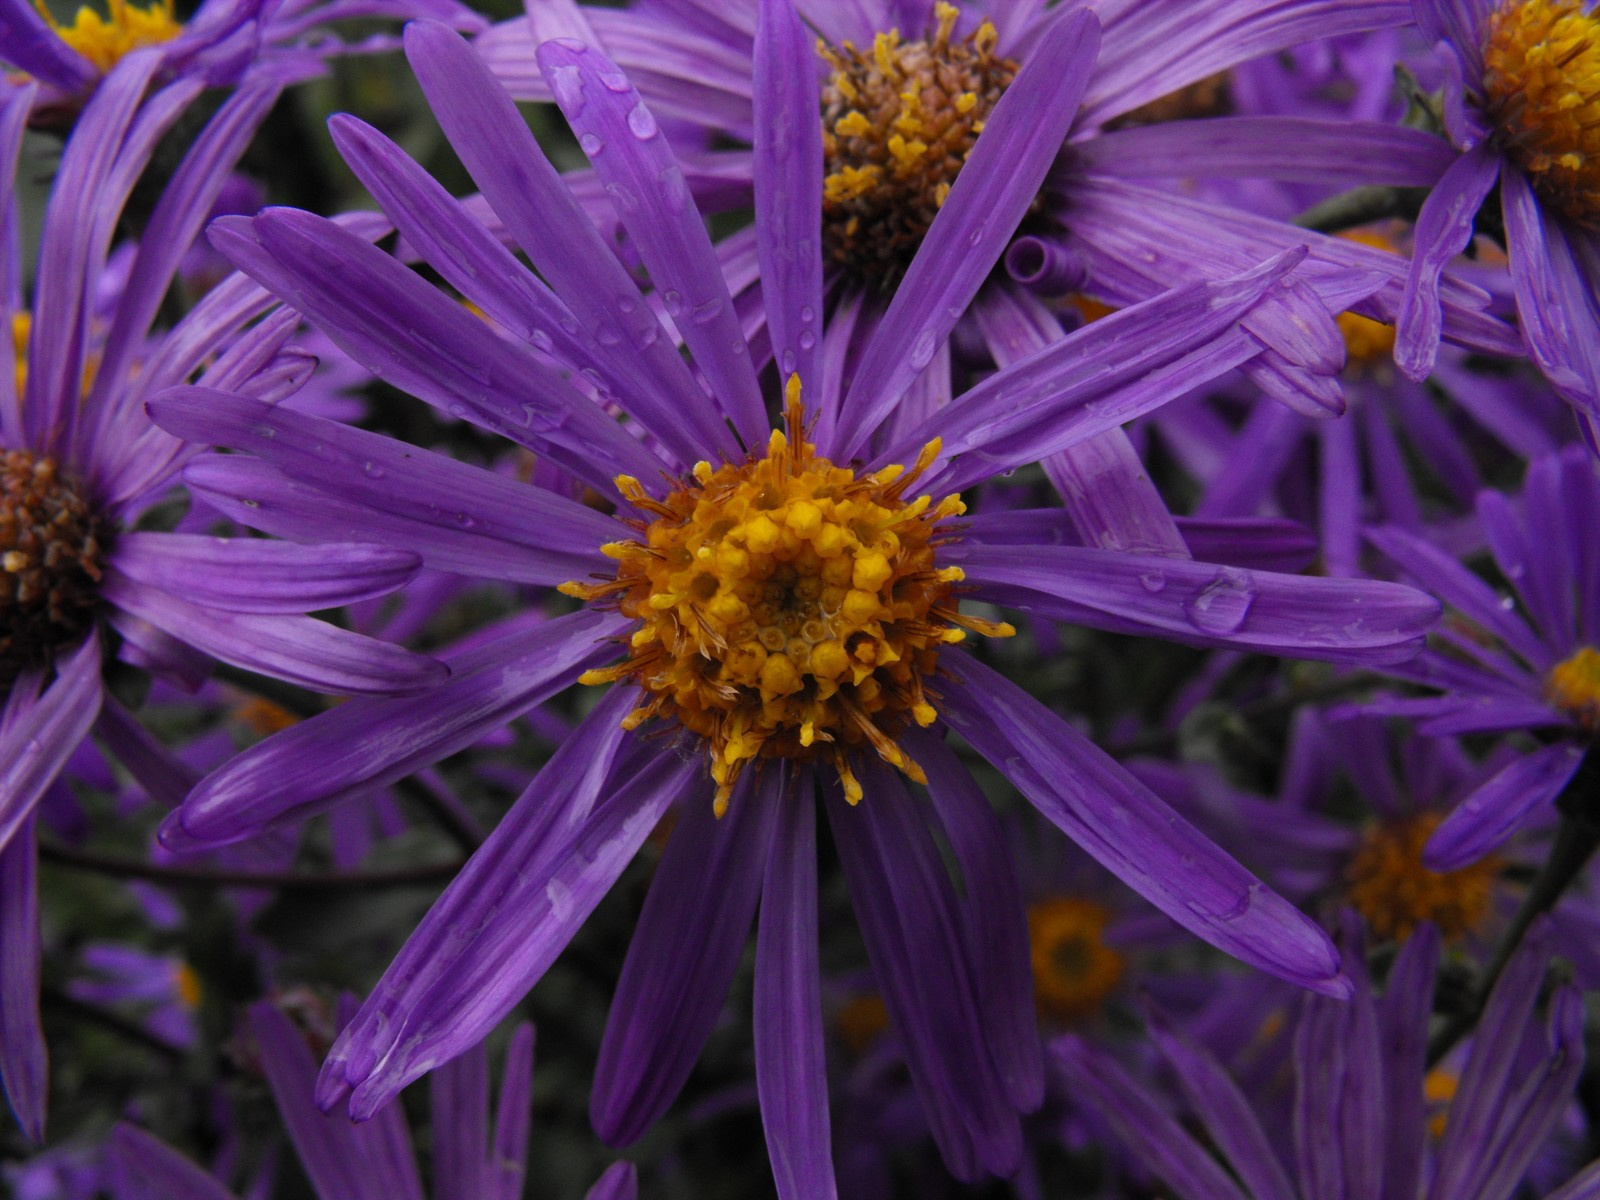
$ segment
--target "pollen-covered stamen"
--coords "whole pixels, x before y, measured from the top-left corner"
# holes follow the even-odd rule
[[[97,603],[107,530],[76,486],[61,475],[54,460],[16,450],[0,452],[0,615],[0,687],[8,686],[22,670],[47,663],[54,648],[69,643],[87,629]]]
[[[594,584],[568,583],[560,590],[590,601],[607,601],[640,622],[623,663],[584,674],[586,684],[632,679],[642,688],[644,702],[625,719],[631,729],[653,718],[674,718],[707,741],[719,815],[744,767],[762,757],[831,761],[852,804],[863,794],[847,756],[867,748],[914,780],[923,781],[922,771],[894,739],[910,722],[926,726],[937,718],[929,683],[941,645],[963,641],[966,629],[1008,637],[1012,627],[960,615],[952,593],[963,572],[935,564],[938,523],[965,511],[959,497],[902,499],[939,451],[932,443],[909,471],[897,466],[862,475],[821,458],[804,438],[797,377],[790,377],[785,431],[772,432],[765,456],[714,468],[704,461],[662,501],[651,499],[631,477],[617,480],[624,497],[656,520],[636,523],[641,539],[607,544],[602,551],[617,562],[617,578]]]
[[[992,109],[1017,72],[1017,63],[996,55],[997,30],[986,20],[966,38],[952,37],[959,13],[951,4],[939,3],[935,9],[935,28],[926,39],[903,42],[898,31],[877,34],[870,52],[860,51],[847,41],[838,47],[818,44],[833,72],[821,96],[826,173],[824,185],[824,240],[827,255],[869,289],[890,290],[903,275],[972,149]]]
[[[1577,222],[1600,223],[1600,19],[1577,0],[1507,0],[1490,16],[1488,40],[1484,49],[1486,112],[1495,125],[1497,145],[1527,174],[1541,200]]]
[[[36,6],[61,39],[96,66],[101,73],[107,72],[122,58],[134,50],[171,41],[183,32],[183,25],[175,18],[173,0],[157,0],[146,8],[120,0],[108,0],[106,18],[87,6],[79,7],[72,25],[64,26],[56,22],[41,0],[35,0]]]
[[[1076,897],[1062,896],[1031,904],[1027,912],[1036,1003],[1041,1015],[1059,1022],[1074,1022],[1095,1014],[1119,983],[1124,971],[1123,955],[1105,943],[1103,934],[1111,913],[1101,905]]]
[[[1490,912],[1493,885],[1502,864],[1492,855],[1459,870],[1441,873],[1429,870],[1422,863],[1423,848],[1442,820],[1437,813],[1425,813],[1379,824],[1368,831],[1346,871],[1347,896],[1377,937],[1404,941],[1422,921],[1432,922],[1447,941],[1480,928]]]
[[[1552,668],[1546,679],[1546,695],[1548,700],[1588,733],[1600,733],[1600,651],[1586,645]]]

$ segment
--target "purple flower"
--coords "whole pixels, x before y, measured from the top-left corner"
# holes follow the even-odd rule
[[[1431,869],[1448,870],[1467,864],[1497,848],[1518,828],[1555,800],[1580,768],[1600,721],[1600,565],[1593,546],[1592,524],[1600,508],[1600,483],[1582,449],[1575,447],[1531,464],[1520,506],[1499,492],[1484,490],[1476,509],[1496,565],[1521,602],[1521,614],[1509,599],[1438,548],[1414,534],[1393,527],[1370,532],[1370,541],[1469,622],[1444,622],[1435,633],[1436,644],[1412,663],[1389,672],[1444,692],[1436,697],[1378,701],[1367,710],[1419,718],[1424,735],[1536,731],[1542,744],[1517,758],[1467,796],[1431,837],[1424,860]]]
[[[1381,1000],[1357,969],[1357,994],[1348,1004],[1307,996],[1296,1028],[1292,1155],[1275,1147],[1246,1096],[1209,1052],[1160,1014],[1152,1014],[1151,1032],[1175,1075],[1184,1101],[1205,1134],[1205,1145],[1175,1119],[1163,1098],[1129,1074],[1108,1054],[1070,1035],[1052,1044],[1053,1061],[1082,1100],[1099,1108],[1116,1135],[1179,1200],[1220,1197],[1284,1200],[1331,1196],[1509,1199],[1569,1104],[1584,1061],[1582,997],[1571,983],[1556,985],[1542,1031],[1534,1013],[1551,953],[1549,926],[1541,924],[1525,941],[1492,992],[1444,1119],[1442,1138],[1428,1129],[1425,1055],[1439,942],[1426,925],[1400,950]],[[1587,1200],[1600,1192],[1600,1163],[1595,1163],[1549,1196],[1549,1200]],[[1353,968],[1362,957],[1358,938],[1345,959]]]
[[[1505,234],[1520,321],[1533,358],[1558,391],[1592,421],[1600,414],[1600,213],[1600,17],[1575,0],[1414,0],[1417,22],[1446,59],[1445,117],[1448,135],[1462,153],[1436,185],[1418,217],[1415,251],[1399,323],[1397,363],[1414,378],[1424,378],[1432,367],[1439,337],[1438,283],[1441,269],[1468,244],[1482,202],[1498,181]]]
[[[228,171],[279,93],[272,82],[246,86],[227,99],[198,136],[156,205],[110,317],[92,321],[118,212],[153,150],[202,85],[183,79],[145,96],[161,64],[156,54],[131,55],[104,79],[67,144],[43,219],[31,307],[13,290],[0,299],[0,326],[15,330],[21,354],[11,355],[12,338],[0,338],[0,567],[5,571],[0,606],[0,944],[7,948],[0,1019],[0,1076],[26,1130],[37,1138],[43,1117],[44,1049],[37,1025],[38,942],[31,828],[35,807],[97,721],[112,746],[131,719],[101,685],[107,657],[193,683],[217,660],[337,694],[409,691],[437,683],[448,670],[429,659],[312,619],[303,614],[394,589],[419,569],[415,554],[368,545],[345,547],[337,560],[290,544],[163,533],[136,527],[195,450],[150,424],[142,404],[155,390],[192,377],[238,383],[267,398],[304,371],[303,360],[278,357],[295,320],[272,317],[241,336],[240,327],[267,306],[260,290],[240,278],[215,290],[171,331],[159,336],[150,329],[162,299]],[[0,95],[0,201],[6,228],[17,229],[13,184],[33,86]],[[6,278],[21,278],[21,263],[11,262]]]
[[[618,501],[619,517],[419,449],[209,388],[174,389],[150,406],[168,430],[248,451],[193,464],[187,481],[228,515],[307,542],[371,526],[441,569],[562,589],[592,605],[453,656],[451,682],[416,700],[356,700],[270,739],[204,780],[166,827],[170,837],[228,842],[313,814],[451,753],[574,681],[622,680],[571,734],[427,917],[331,1052],[318,1098],[368,1117],[411,1081],[479,1041],[539,979],[666,812],[679,814],[633,939],[600,1053],[591,1116],[609,1142],[631,1142],[673,1102],[716,1019],[755,922],[757,1084],[780,1193],[825,1196],[832,1187],[817,957],[816,789],[819,784],[870,957],[938,1144],[958,1176],[1014,1170],[1022,1153],[1018,1112],[1038,1105],[1042,1081],[1022,901],[997,818],[944,739],[955,730],[1098,859],[1181,924],[1244,960],[1335,996],[1347,990],[1329,940],[1075,731],[956,643],[1010,628],[960,611],[956,592],[1102,628],[1353,662],[1406,658],[1435,616],[1431,600],[1396,585],[1313,579],[1073,545],[1059,511],[956,524],[960,489],[1095,436],[1260,352],[1238,323],[1285,282],[1298,251],[1226,280],[1191,283],[1020,358],[940,411],[904,389],[950,328],[908,281],[883,316],[907,335],[886,345],[880,394],[847,411],[822,326],[820,143],[784,131],[813,128],[813,94],[794,85],[810,39],[787,3],[763,4],[763,112],[756,234],[776,363],[786,366],[784,430],[774,432],[743,329],[678,163],[647,105],[613,63],[580,41],[546,43],[541,65],[649,271],[655,292],[642,296],[468,45],[436,23],[410,26],[406,50],[445,132],[539,278],[388,140],[352,118],[335,118],[334,140],[408,243],[510,337],[340,225],[288,209],[213,225],[217,246],[321,327],[355,359],[450,415],[505,435]],[[991,177],[978,171],[959,180],[907,278],[982,280],[1003,246],[963,235]],[[1072,62],[1093,21],[1079,14],[1045,31],[1035,59],[1071,101]],[[986,135],[999,153],[1039,118],[1015,104],[996,108]],[[939,831],[968,885],[958,895],[939,853]],[[661,316],[692,351],[693,374]]]

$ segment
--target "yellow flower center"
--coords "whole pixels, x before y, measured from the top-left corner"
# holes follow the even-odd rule
[[[179,962],[174,969],[176,991],[181,1004],[190,1011],[198,1010],[203,997],[203,987],[198,974],[192,966],[185,962]]]
[[[622,664],[584,674],[585,684],[633,678],[647,699],[625,719],[630,729],[653,717],[672,717],[707,741],[719,816],[743,767],[758,758],[827,759],[836,767],[851,804],[862,795],[846,756],[867,745],[915,781],[925,781],[921,771],[893,740],[909,719],[925,727],[937,718],[924,682],[936,666],[939,646],[962,641],[965,629],[1006,637],[1013,629],[959,614],[951,592],[964,575],[959,568],[935,566],[937,524],[966,510],[959,497],[903,499],[904,490],[935,460],[940,443],[929,443],[910,471],[894,465],[864,476],[817,456],[803,436],[798,377],[789,378],[785,432],[773,431],[764,457],[714,468],[704,461],[662,501],[651,499],[631,476],[616,480],[625,499],[657,519],[632,522],[641,537],[601,547],[618,564],[616,578],[598,585],[567,583],[560,590],[588,601],[612,597],[622,613],[641,622]]]
[[[171,41],[182,33],[183,25],[175,19],[173,0],[157,0],[145,9],[121,0],[108,0],[108,14],[106,18],[87,6],[80,7],[72,24],[66,27],[56,22],[41,0],[34,0],[40,12],[62,40],[95,65],[102,74],[110,70],[120,59],[137,49]]]
[[[1541,199],[1574,220],[1591,224],[1600,219],[1600,20],[1577,0],[1507,0],[1491,15],[1484,55],[1487,111],[1497,128],[1500,148],[1526,173]]]
[[[1449,1106],[1458,1092],[1460,1080],[1456,1073],[1443,1067],[1437,1067],[1426,1075],[1424,1081],[1424,1093],[1427,1115],[1427,1126],[1431,1137],[1437,1142],[1443,1138],[1447,1122]]]
[[[1096,1013],[1123,977],[1124,961],[1120,953],[1106,944],[1102,935],[1111,915],[1105,908],[1090,901],[1072,897],[1056,897],[1033,904],[1027,911],[1036,1002],[1042,1016],[1062,1022],[1075,1022]]]
[[[852,273],[863,287],[890,291],[904,273],[967,158],[990,112],[1018,70],[1016,62],[995,56],[997,32],[987,19],[967,38],[952,38],[959,11],[946,2],[935,8],[936,28],[926,40],[902,42],[897,30],[877,34],[871,52],[862,52],[848,42],[837,48],[819,42],[819,52],[833,69],[822,95],[823,136],[826,164],[823,212],[825,248],[831,260]]]
[[[1347,369],[1363,370],[1391,362],[1396,336],[1395,327],[1352,312],[1338,314],[1337,323],[1346,345],[1347,355]],[[1398,249],[1392,240],[1380,233],[1369,231],[1351,231],[1338,235],[1343,238],[1371,248],[1398,255]]]
[[[1493,885],[1502,864],[1494,855],[1455,871],[1439,873],[1427,869],[1422,862],[1423,847],[1442,820],[1438,814],[1427,813],[1375,826],[1368,832],[1345,872],[1349,900],[1379,938],[1404,941],[1421,921],[1431,921],[1448,941],[1480,927],[1490,911]]]
[[[1586,645],[1552,668],[1546,680],[1546,694],[1549,701],[1564,712],[1589,733],[1600,732],[1600,651]]]

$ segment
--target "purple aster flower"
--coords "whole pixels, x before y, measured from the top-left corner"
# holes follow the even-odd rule
[[[178,20],[174,0],[153,0],[146,6],[124,0],[107,0],[106,16],[85,4],[69,26],[57,22],[46,7],[26,0],[0,0],[0,58],[15,74],[38,83],[32,124],[53,127],[70,124],[88,97],[118,62],[133,51],[149,51],[159,57],[158,78],[194,77],[214,86],[239,84],[250,70],[263,67],[282,82],[317,73],[327,55],[346,48],[326,29],[331,22],[362,17],[402,18],[425,17],[446,21],[463,30],[480,29],[485,22],[454,0],[309,0],[265,3],[260,0],[204,0],[186,21]]]
[[[1347,1004],[1307,996],[1296,1028],[1292,1154],[1275,1146],[1247,1097],[1210,1053],[1157,1013],[1150,1029],[1175,1076],[1184,1102],[1205,1133],[1205,1145],[1173,1116],[1167,1103],[1105,1053],[1070,1035],[1052,1044],[1054,1062],[1083,1099],[1099,1107],[1119,1139],[1181,1200],[1220,1197],[1284,1200],[1329,1196],[1510,1200],[1569,1103],[1584,1061],[1582,998],[1570,982],[1553,987],[1543,1029],[1535,1012],[1551,952],[1549,928],[1536,926],[1494,989],[1444,1117],[1442,1137],[1429,1127],[1426,1047],[1439,942],[1426,925],[1400,950],[1381,1000],[1359,970],[1359,938],[1345,958],[1357,980],[1357,995]],[[1548,1200],[1590,1200],[1600,1193],[1599,1161],[1548,1195]]]
[[[186,1050],[192,1048],[198,1036],[195,1015],[202,998],[199,976],[187,962],[175,957],[153,954],[135,947],[113,943],[92,943],[83,948],[81,959],[86,972],[68,981],[67,993],[76,999],[95,1004],[129,1004],[141,1010],[141,1021],[151,1034],[169,1045]]]
[[[325,1115],[312,1103],[317,1065],[305,1035],[276,1004],[261,1001],[250,1010],[250,1023],[274,1100],[314,1192],[322,1200],[421,1200],[430,1193],[436,1200],[514,1200],[523,1195],[532,1104],[533,1028],[525,1023],[513,1033],[495,1109],[491,1116],[488,1051],[480,1046],[434,1074],[431,1085],[433,1188],[425,1191],[403,1111],[395,1105],[365,1125]],[[227,1187],[162,1142],[129,1125],[119,1125],[107,1145],[110,1192],[115,1200],[234,1200]],[[618,1162],[588,1192],[588,1200],[634,1200],[638,1189],[632,1164]]]
[[[0,326],[15,329],[21,351],[0,362],[0,684],[0,919],[6,1001],[0,1008],[0,1076],[25,1128],[37,1138],[43,1116],[44,1050],[37,1023],[38,941],[31,824],[35,807],[92,728],[133,723],[102,685],[102,666],[111,658],[182,680],[203,677],[214,659],[337,694],[413,691],[439,681],[448,671],[435,661],[312,619],[303,614],[394,589],[419,569],[415,554],[368,545],[345,547],[337,559],[289,544],[162,533],[139,524],[195,450],[150,424],[142,403],[154,390],[194,377],[237,382],[267,397],[286,384],[277,353],[293,328],[293,319],[272,318],[240,336],[239,327],[266,307],[262,293],[245,279],[218,288],[164,336],[150,329],[162,298],[233,162],[279,93],[272,82],[246,86],[227,99],[197,137],[157,204],[110,317],[92,316],[118,213],[157,143],[202,88],[198,80],[181,80],[145,96],[162,63],[151,51],[132,54],[103,80],[68,142],[44,213],[31,307],[23,302],[17,282],[24,272],[13,240],[5,254],[7,288],[0,300]],[[18,229],[13,190],[20,144],[35,90],[29,85],[0,95],[0,208],[6,229]],[[304,372],[303,360],[291,360],[290,380]]]
[[[1448,136],[1462,153],[1440,180],[1418,216],[1416,248],[1399,325],[1396,360],[1412,378],[1424,378],[1432,367],[1439,337],[1438,281],[1442,267],[1468,244],[1483,199],[1499,183],[1503,225],[1521,325],[1533,357],[1554,387],[1592,421],[1600,414],[1600,206],[1600,17],[1578,0],[1414,0],[1417,22],[1447,60],[1444,110]]]
[[[1520,504],[1491,489],[1479,494],[1477,510],[1493,559],[1521,606],[1418,535],[1392,527],[1369,532],[1371,542],[1458,613],[1465,623],[1447,620],[1434,634],[1438,642],[1412,664],[1389,670],[1395,675],[1443,691],[1439,696],[1374,702],[1367,710],[1419,718],[1419,732],[1432,735],[1532,732],[1539,743],[1474,790],[1445,820],[1429,842],[1424,860],[1433,870],[1453,870],[1490,852],[1557,798],[1583,764],[1600,716],[1600,572],[1593,545],[1593,523],[1600,511],[1600,483],[1583,451],[1576,447],[1531,464]]]
[[[886,349],[883,399],[846,412],[823,346],[820,141],[785,134],[813,127],[808,35],[786,2],[762,5],[763,89],[756,227],[774,356],[785,378],[783,429],[774,432],[743,329],[683,175],[648,106],[615,65],[581,41],[547,42],[540,54],[552,87],[648,269],[655,292],[642,296],[467,44],[436,23],[409,26],[405,45],[431,104],[486,200],[540,273],[534,276],[391,142],[353,118],[335,118],[334,140],[405,240],[504,332],[339,224],[287,209],[213,225],[218,248],[315,322],[354,358],[443,411],[509,437],[618,501],[618,517],[443,457],[211,388],[175,389],[150,405],[166,429],[248,451],[193,465],[188,482],[228,515],[307,541],[372,526],[440,568],[561,589],[591,606],[453,657],[452,681],[417,700],[355,700],[269,740],[203,781],[167,826],[169,837],[228,842],[321,810],[448,754],[572,682],[619,681],[567,739],[430,913],[331,1052],[318,1097],[369,1117],[406,1084],[479,1041],[542,975],[665,813],[679,813],[625,964],[601,1052],[590,1115],[608,1142],[633,1141],[673,1102],[718,1016],[758,907],[755,1033],[758,1089],[780,1193],[825,1196],[832,1186],[817,960],[816,788],[818,784],[872,963],[938,1144],[958,1176],[1015,1170],[1022,1150],[1018,1112],[1037,1105],[1042,1086],[1021,896],[995,815],[944,739],[957,731],[1086,850],[1181,924],[1246,961],[1334,995],[1346,991],[1330,941],[1049,710],[959,646],[969,631],[1003,637],[1011,628],[959,610],[960,593],[1102,628],[1359,663],[1409,657],[1436,613],[1433,601],[1397,585],[1317,579],[1063,544],[1064,515],[958,523],[961,489],[1092,437],[1261,352],[1238,324],[1285,283],[1298,251],[1227,280],[1191,283],[1026,355],[939,411],[905,388],[951,324],[908,282],[888,305],[884,325],[916,323]],[[1003,246],[979,237],[982,173],[966,173],[952,190],[907,279],[982,279]],[[1036,48],[1045,78],[1075,92],[1070,63],[1093,21],[1084,15],[1051,26]],[[997,107],[986,136],[997,154],[1030,135],[1038,116],[1016,103]],[[968,884],[959,896],[939,854],[938,829]],[[693,373],[651,300],[693,354]]]

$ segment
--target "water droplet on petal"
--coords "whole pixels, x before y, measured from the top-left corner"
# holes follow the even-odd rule
[[[683,312],[683,303],[681,293],[675,290],[669,289],[662,293],[662,301],[665,309],[669,316],[678,317]]]
[[[916,339],[910,350],[909,360],[912,367],[920,371],[930,363],[934,355],[937,341],[934,331],[925,329]]]
[[[1192,625],[1201,632],[1211,635],[1226,635],[1236,632],[1243,623],[1256,596],[1247,572],[1233,568],[1225,568],[1208,584],[1185,602],[1185,612]]]
[[[1139,581],[1144,590],[1152,594],[1160,593],[1166,587],[1166,578],[1163,572],[1157,571],[1151,571],[1140,574]]]
[[[649,109],[642,102],[629,111],[627,122],[630,130],[636,138],[642,141],[654,138],[658,130],[656,121]]]
[[[802,350],[808,351],[814,348],[817,340],[815,334],[809,330],[805,330],[799,336],[799,344]]]
[[[586,156],[592,159],[604,150],[604,142],[595,134],[587,132],[579,137],[580,146]]]

